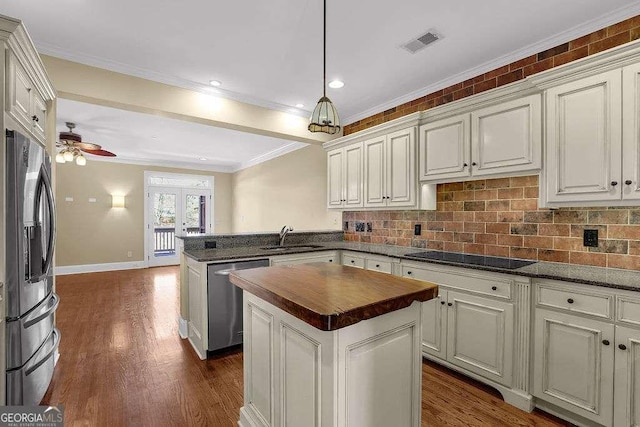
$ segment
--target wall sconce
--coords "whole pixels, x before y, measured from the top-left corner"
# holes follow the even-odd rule
[[[111,194],[112,200],[112,208],[125,208],[125,196],[123,195],[117,195]]]

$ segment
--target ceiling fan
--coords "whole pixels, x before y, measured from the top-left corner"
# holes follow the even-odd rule
[[[93,155],[111,157],[116,157],[114,153],[102,149],[100,145],[86,142],[82,142],[82,138],[80,134],[74,133],[73,130],[76,126],[75,123],[70,122],[66,122],[66,125],[69,131],[60,132],[59,137],[59,141],[55,145],[62,150],[56,155],[56,162],[59,163],[71,162],[75,160],[76,164],[83,166],[86,164],[86,159],[83,154],[83,152]]]

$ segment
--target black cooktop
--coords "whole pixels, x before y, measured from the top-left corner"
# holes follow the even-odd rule
[[[506,269],[516,269],[536,263],[534,261],[530,261],[517,259],[467,254],[438,251],[428,251],[424,252],[420,252],[407,254],[404,256],[412,258],[433,260],[449,262],[459,264],[486,266],[490,267]]]

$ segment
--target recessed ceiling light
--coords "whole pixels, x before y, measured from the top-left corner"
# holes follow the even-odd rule
[[[211,86],[217,87],[221,86],[221,82],[217,80],[210,80],[210,82],[209,82]]]
[[[333,80],[327,85],[331,88],[338,89],[338,88],[342,88],[344,85],[344,83],[342,81],[338,80]]]
[[[300,103],[299,103],[295,105],[297,109],[298,108],[303,108],[304,106],[304,104]]]
[[[200,157],[199,160],[204,161],[206,161],[208,159],[204,157]]]

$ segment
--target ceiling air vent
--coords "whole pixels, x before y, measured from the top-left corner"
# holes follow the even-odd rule
[[[438,34],[433,30],[429,30],[428,32],[402,45],[402,49],[403,48],[413,54],[414,54],[431,44],[442,38],[442,36]]]

